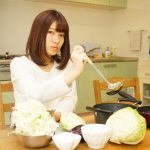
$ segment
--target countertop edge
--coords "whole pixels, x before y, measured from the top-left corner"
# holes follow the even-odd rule
[[[114,57],[110,58],[103,58],[95,59],[91,59],[94,63],[101,62],[135,62],[139,60],[139,58],[137,57]]]

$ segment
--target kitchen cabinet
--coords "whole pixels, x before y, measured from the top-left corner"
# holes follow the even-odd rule
[[[86,3],[90,3],[90,0],[65,0],[63,1],[73,2],[77,2]]]
[[[109,0],[90,0],[91,5],[92,4],[101,5],[108,6],[109,4]]]
[[[84,4],[91,4],[92,5],[93,4],[99,6],[105,6],[109,8],[126,8],[127,6],[127,0],[65,0],[63,1],[70,2],[78,2]]]
[[[138,70],[138,74],[140,81],[140,85],[141,89],[140,94],[141,92],[141,100],[144,102],[141,104],[146,105],[150,105],[150,72],[149,67],[150,69],[150,64],[146,64],[146,63],[144,64],[140,64]]]
[[[77,85],[78,101],[77,107],[76,111],[77,113],[86,112],[86,106],[93,106],[95,103],[94,93],[93,84],[93,80],[97,79],[102,80],[102,79],[93,69],[90,65],[91,64],[86,64],[84,72],[78,77],[77,81]],[[130,79],[131,78],[135,76],[137,76],[137,61],[129,61],[125,62],[98,62],[94,64],[101,70],[105,77],[120,76],[125,77]],[[110,98],[111,97],[105,94],[107,93],[104,93],[101,95],[105,97],[105,100],[109,100]]]
[[[109,4],[111,7],[115,7],[126,8],[127,6],[127,0],[109,0]]]

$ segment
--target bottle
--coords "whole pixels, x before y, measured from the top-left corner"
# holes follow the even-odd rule
[[[107,47],[105,51],[105,56],[106,58],[111,57],[111,51],[109,47]]]

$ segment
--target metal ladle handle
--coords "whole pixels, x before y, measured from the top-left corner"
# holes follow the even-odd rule
[[[108,81],[105,77],[100,71],[94,64],[88,56],[87,55],[87,60],[89,64],[94,68],[92,69],[96,69],[95,70],[103,79],[107,84],[112,84],[109,82]]]
[[[111,84],[105,77],[101,72],[91,60],[87,55],[87,60],[88,62],[92,67],[103,79],[108,85]],[[86,53],[86,47],[84,45],[80,44],[80,47],[81,45]]]

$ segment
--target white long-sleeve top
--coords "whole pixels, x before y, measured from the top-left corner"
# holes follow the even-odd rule
[[[14,92],[15,102],[16,104],[20,102],[32,99],[40,101],[45,105],[47,109],[50,109],[55,110],[59,112],[71,112],[75,109],[77,101],[77,97],[76,84],[74,80],[71,86],[67,85],[64,79],[65,74],[70,70],[72,65],[71,61],[69,61],[65,69],[61,70],[59,70],[56,68],[58,64],[55,62],[52,68],[49,72],[44,71],[37,66],[39,65],[37,65],[24,56],[20,56],[22,57],[18,57],[14,58],[10,64],[11,78],[14,88]]]

